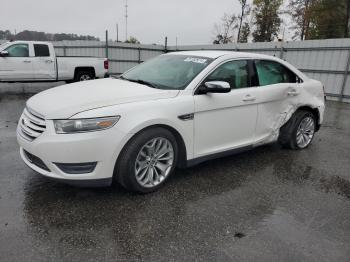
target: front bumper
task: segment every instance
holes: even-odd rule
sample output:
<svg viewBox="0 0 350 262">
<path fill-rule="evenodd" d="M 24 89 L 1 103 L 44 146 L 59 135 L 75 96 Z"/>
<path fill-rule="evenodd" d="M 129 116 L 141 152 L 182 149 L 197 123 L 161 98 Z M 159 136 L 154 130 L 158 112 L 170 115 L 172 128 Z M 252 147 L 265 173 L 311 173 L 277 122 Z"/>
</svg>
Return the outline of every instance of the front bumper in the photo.
<svg viewBox="0 0 350 262">
<path fill-rule="evenodd" d="M 72 134 L 56 134 L 54 130 L 53 121 L 46 120 L 46 129 L 39 137 L 32 141 L 26 140 L 20 133 L 19 126 L 17 129 L 17 139 L 20 146 L 20 155 L 24 162 L 33 170 L 47 177 L 61 181 L 65 181 L 71 184 L 88 185 L 86 186 L 102 184 L 105 185 L 111 184 L 114 170 L 114 167 L 119 154 L 126 143 L 130 139 L 132 135 L 121 132 L 116 126 L 107 130 L 95 132 Z M 97 163 L 92 172 L 75 174 L 65 172 L 56 163 L 67 164 Z M 34 156 L 37 161 L 41 160 L 44 165 L 32 160 L 25 151 Z"/>
<path fill-rule="evenodd" d="M 106 187 L 111 185 L 113 181 L 112 177 L 108 178 L 96 179 L 75 179 L 71 177 L 67 179 L 68 178 L 58 178 L 57 174 L 55 174 L 42 168 L 30 161 L 24 152 L 24 150 L 21 146 L 20 150 L 20 154 L 22 159 L 28 167 L 29 167 L 38 173 L 50 179 L 60 182 L 75 186 L 88 187 Z"/>
</svg>

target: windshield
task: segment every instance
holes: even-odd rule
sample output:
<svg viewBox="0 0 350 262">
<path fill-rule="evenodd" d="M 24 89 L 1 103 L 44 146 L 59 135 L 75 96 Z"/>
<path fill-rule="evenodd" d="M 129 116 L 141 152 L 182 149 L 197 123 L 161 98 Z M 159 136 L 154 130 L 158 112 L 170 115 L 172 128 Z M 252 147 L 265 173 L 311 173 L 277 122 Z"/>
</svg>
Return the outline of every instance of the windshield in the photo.
<svg viewBox="0 0 350 262">
<path fill-rule="evenodd" d="M 162 55 L 157 57 L 139 65 L 122 75 L 120 79 L 146 84 L 152 87 L 162 89 L 169 89 L 182 90 L 205 68 L 214 60 L 206 57 L 179 55 Z"/>
</svg>

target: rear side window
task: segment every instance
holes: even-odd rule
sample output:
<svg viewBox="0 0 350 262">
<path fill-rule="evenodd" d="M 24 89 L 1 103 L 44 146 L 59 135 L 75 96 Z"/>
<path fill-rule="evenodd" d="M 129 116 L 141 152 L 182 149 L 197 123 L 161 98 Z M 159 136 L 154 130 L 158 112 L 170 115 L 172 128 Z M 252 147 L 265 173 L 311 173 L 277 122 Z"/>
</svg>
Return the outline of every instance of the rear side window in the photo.
<svg viewBox="0 0 350 262">
<path fill-rule="evenodd" d="M 6 47 L 6 51 L 8 51 L 9 55 L 9 57 L 29 57 L 29 49 L 28 44 L 15 44 L 13 45 L 12 45 L 7 48 Z"/>
<path fill-rule="evenodd" d="M 35 56 L 38 57 L 49 57 L 50 55 L 49 49 L 48 45 L 42 44 L 34 44 L 34 48 Z"/>
<path fill-rule="evenodd" d="M 255 63 L 258 76 L 260 85 L 261 86 L 271 85 L 281 83 L 295 83 L 299 82 L 299 78 L 290 70 L 283 65 L 277 62 L 273 61 L 261 60 L 256 60 Z"/>
<path fill-rule="evenodd" d="M 228 82 L 230 85 L 232 90 L 233 89 L 245 88 L 249 86 L 249 80 L 248 82 L 249 77 L 248 70 L 248 64 L 246 60 L 238 60 L 236 61 L 231 61 L 224 64 L 218 67 L 212 74 L 208 76 L 205 82 L 212 81 L 221 81 Z"/>
</svg>

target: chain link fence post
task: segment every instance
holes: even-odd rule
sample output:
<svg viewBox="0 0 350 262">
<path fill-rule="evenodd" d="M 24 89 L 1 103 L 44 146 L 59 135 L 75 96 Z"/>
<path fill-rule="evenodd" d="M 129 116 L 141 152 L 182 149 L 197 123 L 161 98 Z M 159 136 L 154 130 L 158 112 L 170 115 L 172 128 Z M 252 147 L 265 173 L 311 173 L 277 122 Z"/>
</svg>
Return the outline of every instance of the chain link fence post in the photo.
<svg viewBox="0 0 350 262">
<path fill-rule="evenodd" d="M 284 60 L 284 50 L 285 52 L 284 47 L 284 41 L 281 41 L 280 44 L 281 45 L 280 48 L 280 59 Z"/>
<path fill-rule="evenodd" d="M 346 85 L 347 83 L 348 76 L 349 72 L 350 64 L 350 48 L 348 51 L 347 63 L 346 66 L 344 70 L 343 79 L 340 93 L 340 97 L 339 101 L 341 101 L 342 102 L 344 98 Z"/>
</svg>

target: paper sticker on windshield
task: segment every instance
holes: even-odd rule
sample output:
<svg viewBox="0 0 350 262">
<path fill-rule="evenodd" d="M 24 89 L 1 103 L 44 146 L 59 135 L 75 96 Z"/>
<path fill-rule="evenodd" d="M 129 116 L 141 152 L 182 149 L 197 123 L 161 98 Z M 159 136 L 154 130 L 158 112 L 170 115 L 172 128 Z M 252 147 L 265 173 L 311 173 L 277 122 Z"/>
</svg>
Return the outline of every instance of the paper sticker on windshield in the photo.
<svg viewBox="0 0 350 262">
<path fill-rule="evenodd" d="M 186 62 L 191 62 L 203 64 L 207 62 L 207 59 L 197 58 L 189 57 L 184 60 Z"/>
</svg>

